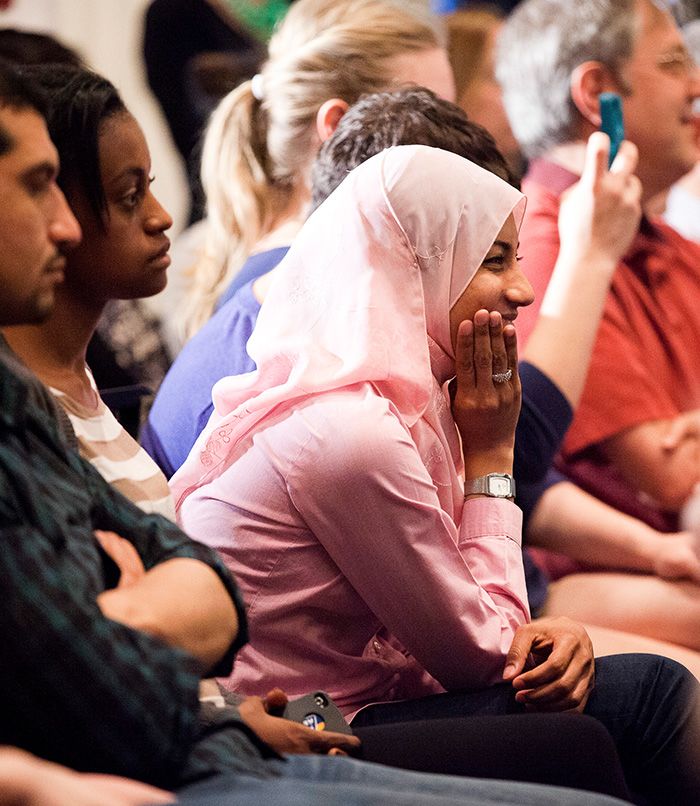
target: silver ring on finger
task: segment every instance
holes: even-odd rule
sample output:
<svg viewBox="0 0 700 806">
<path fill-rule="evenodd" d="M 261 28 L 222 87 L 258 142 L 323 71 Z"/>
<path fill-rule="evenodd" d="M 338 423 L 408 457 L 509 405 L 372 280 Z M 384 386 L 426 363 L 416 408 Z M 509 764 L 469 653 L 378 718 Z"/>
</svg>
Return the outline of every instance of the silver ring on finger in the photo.
<svg viewBox="0 0 700 806">
<path fill-rule="evenodd" d="M 495 384 L 505 383 L 511 380 L 513 374 L 510 368 L 507 371 L 499 373 L 492 373 L 492 379 Z"/>
</svg>

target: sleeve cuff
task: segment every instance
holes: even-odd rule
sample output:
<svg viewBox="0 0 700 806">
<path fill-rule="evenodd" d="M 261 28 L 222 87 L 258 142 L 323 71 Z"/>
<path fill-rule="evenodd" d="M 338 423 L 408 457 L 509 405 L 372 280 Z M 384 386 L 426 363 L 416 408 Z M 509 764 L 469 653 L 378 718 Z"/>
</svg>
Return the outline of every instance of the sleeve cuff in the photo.
<svg viewBox="0 0 700 806">
<path fill-rule="evenodd" d="M 469 540 L 481 538 L 498 536 L 508 538 L 520 546 L 522 531 L 522 513 L 518 506 L 506 499 L 483 497 L 468 499 L 464 503 L 460 533 L 461 540 Z"/>
</svg>

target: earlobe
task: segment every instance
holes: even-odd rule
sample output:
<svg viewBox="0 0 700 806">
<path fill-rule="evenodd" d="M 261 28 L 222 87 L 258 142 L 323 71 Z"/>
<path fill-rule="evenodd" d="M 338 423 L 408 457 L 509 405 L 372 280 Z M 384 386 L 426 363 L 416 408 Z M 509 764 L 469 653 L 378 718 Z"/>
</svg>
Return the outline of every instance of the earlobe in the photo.
<svg viewBox="0 0 700 806">
<path fill-rule="evenodd" d="M 615 88 L 604 65 L 597 61 L 587 61 L 577 66 L 571 74 L 570 89 L 572 101 L 583 118 L 595 128 L 599 128 L 601 121 L 599 109 L 599 97 L 602 92 Z"/>
<path fill-rule="evenodd" d="M 316 127 L 317 133 L 322 143 L 326 141 L 334 132 L 340 120 L 350 106 L 347 102 L 339 98 L 333 98 L 324 102 L 318 110 L 316 118 Z"/>
</svg>

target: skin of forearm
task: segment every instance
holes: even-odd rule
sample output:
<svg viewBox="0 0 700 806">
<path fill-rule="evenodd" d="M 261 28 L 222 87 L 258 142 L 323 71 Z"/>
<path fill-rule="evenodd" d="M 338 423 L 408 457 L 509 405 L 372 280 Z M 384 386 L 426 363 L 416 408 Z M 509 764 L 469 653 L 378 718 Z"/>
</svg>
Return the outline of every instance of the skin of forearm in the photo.
<svg viewBox="0 0 700 806">
<path fill-rule="evenodd" d="M 551 279 L 534 329 L 529 339 L 523 357 L 546 375 L 559 388 L 574 409 L 578 403 L 584 387 L 587 371 L 615 264 L 613 260 L 603 255 L 590 254 L 580 255 L 560 254 Z"/>
<path fill-rule="evenodd" d="M 104 616 L 155 637 L 170 645 L 184 650 L 199 660 L 204 671 L 211 669 L 224 655 L 237 634 L 238 622 L 235 608 L 226 589 L 214 570 L 200 561 L 187 558 L 175 558 L 153 568 L 133 585 L 112 589 L 101 594 L 97 600 Z"/>
<path fill-rule="evenodd" d="M 664 450 L 660 445 L 674 422 L 669 420 L 642 425 L 630 432 L 610 440 L 602 446 L 604 454 L 618 469 L 620 473 L 631 486 L 647 494 L 660 506 L 667 511 L 678 512 L 691 494 L 695 486 L 700 480 L 700 438 L 696 435 L 687 435 L 674 450 Z"/>
<path fill-rule="evenodd" d="M 528 544 L 564 554 L 573 559 L 593 566 L 650 572 L 654 569 L 653 560 L 661 537 L 647 525 L 610 507 L 569 482 L 561 482 L 550 487 L 541 498 L 530 519 L 526 536 Z"/>
<path fill-rule="evenodd" d="M 32 757 L 20 750 L 10 747 L 1 747 L 0 752 L 0 806 L 25 806 L 29 801 L 28 794 L 31 790 L 32 779 L 38 773 L 31 762 Z"/>
</svg>

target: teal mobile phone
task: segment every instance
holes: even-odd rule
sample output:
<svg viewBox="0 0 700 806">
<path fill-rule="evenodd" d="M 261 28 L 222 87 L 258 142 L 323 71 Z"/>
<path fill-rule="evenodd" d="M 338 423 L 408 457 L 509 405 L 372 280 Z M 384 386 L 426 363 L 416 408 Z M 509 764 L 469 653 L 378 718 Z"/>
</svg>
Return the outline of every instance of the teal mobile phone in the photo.
<svg viewBox="0 0 700 806">
<path fill-rule="evenodd" d="M 600 130 L 607 134 L 610 139 L 610 149 L 608 167 L 612 164 L 621 143 L 624 138 L 624 126 L 623 122 L 621 98 L 617 93 L 606 92 L 599 96 L 601 123 Z"/>
</svg>

